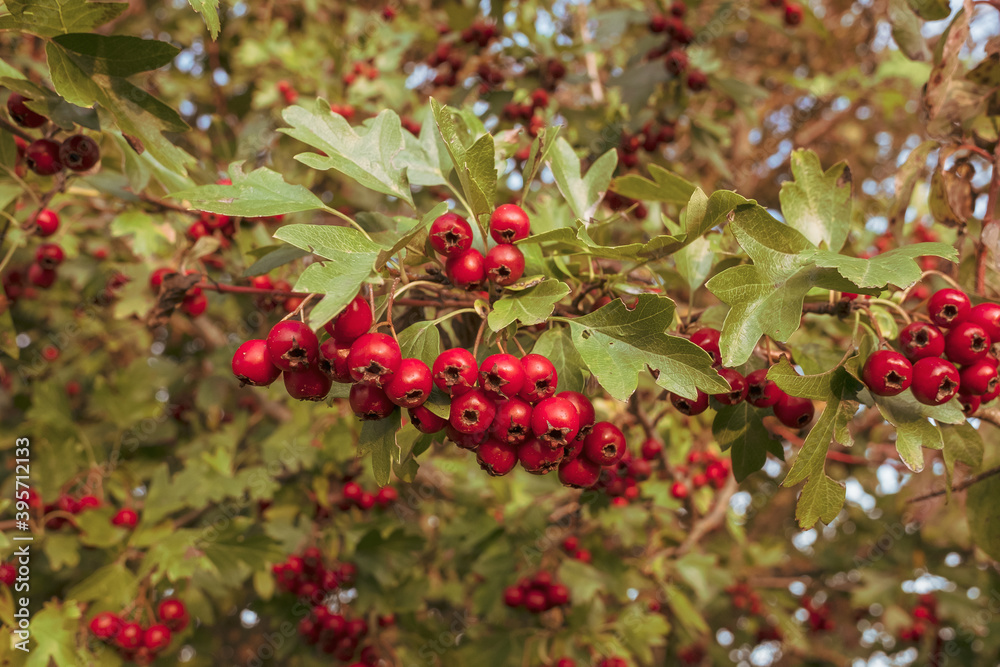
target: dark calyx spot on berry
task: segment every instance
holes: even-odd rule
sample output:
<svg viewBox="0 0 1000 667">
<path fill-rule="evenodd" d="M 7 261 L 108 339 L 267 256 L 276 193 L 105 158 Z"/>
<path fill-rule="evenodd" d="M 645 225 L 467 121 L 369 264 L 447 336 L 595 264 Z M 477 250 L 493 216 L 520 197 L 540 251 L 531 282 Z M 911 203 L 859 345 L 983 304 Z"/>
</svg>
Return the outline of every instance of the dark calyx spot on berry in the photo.
<svg viewBox="0 0 1000 667">
<path fill-rule="evenodd" d="M 478 424 L 480 418 L 480 414 L 478 410 L 472 409 L 467 409 L 462 412 L 462 420 L 466 423 L 472 425 Z"/>
<path fill-rule="evenodd" d="M 75 166 L 82 163 L 82 156 L 75 152 L 70 152 L 67 156 L 67 164 L 71 166 Z"/>
<path fill-rule="evenodd" d="M 583 440 L 591 433 L 593 429 L 593 425 L 588 425 L 580 428 L 580 429 L 575 440 L 579 441 Z"/>
<path fill-rule="evenodd" d="M 733 390 L 727 394 L 729 400 L 734 402 L 740 399 L 742 391 L 737 391 Z"/>
<path fill-rule="evenodd" d="M 987 339 L 979 334 L 974 334 L 971 341 L 971 349 L 975 352 L 980 352 L 986 350 L 987 346 Z"/>
<path fill-rule="evenodd" d="M 959 384 L 949 377 L 945 377 L 939 386 L 938 391 L 936 396 L 936 400 L 940 401 L 953 394 L 958 385 Z"/>
<path fill-rule="evenodd" d="M 359 415 L 362 421 L 374 421 L 380 419 L 381 415 L 375 410 L 370 410 Z"/>
<path fill-rule="evenodd" d="M 499 235 L 503 243 L 509 244 L 513 242 L 515 231 L 512 229 L 507 229 L 499 232 Z"/>
<path fill-rule="evenodd" d="M 421 399 L 424 395 L 424 390 L 417 388 L 415 388 L 408 391 L 404 394 L 405 398 L 409 400 L 417 400 Z"/>
<path fill-rule="evenodd" d="M 796 424 L 800 427 L 804 427 L 810 420 L 810 415 L 803 413 L 796 420 Z"/>
<path fill-rule="evenodd" d="M 442 374 L 446 385 L 450 387 L 458 383 L 462 380 L 461 369 L 458 365 L 448 365 L 443 369 Z"/>
<path fill-rule="evenodd" d="M 956 305 L 952 304 L 946 304 L 940 311 L 945 320 L 950 322 L 953 319 L 958 315 L 958 309 Z"/>
<path fill-rule="evenodd" d="M 363 382 L 377 382 L 382 376 L 388 372 L 388 369 L 383 366 L 376 361 L 372 361 L 366 367 L 360 367 L 356 369 L 361 373 Z"/>
<path fill-rule="evenodd" d="M 763 397 L 764 391 L 763 386 L 759 384 L 750 384 L 748 390 L 748 396 L 753 399 L 758 399 Z"/>
<path fill-rule="evenodd" d="M 913 337 L 912 340 L 911 347 L 923 348 L 929 344 L 929 335 L 926 329 L 919 329 Z"/>
<path fill-rule="evenodd" d="M 987 385 L 987 392 L 985 393 L 990 393 L 995 390 L 997 385 L 1000 380 L 995 376 L 990 379 Z"/>
<path fill-rule="evenodd" d="M 494 273 L 496 274 L 501 278 L 508 278 L 511 274 L 511 270 L 505 265 L 501 265 L 494 269 Z"/>
<path fill-rule="evenodd" d="M 293 337 L 291 347 L 282 355 L 282 359 L 287 360 L 294 369 L 305 370 L 308 368 L 307 352 L 306 349 L 298 345 L 297 340 Z"/>
<path fill-rule="evenodd" d="M 891 370 L 884 376 L 885 383 L 888 388 L 901 389 L 903 384 L 904 378 L 896 372 Z"/>
<path fill-rule="evenodd" d="M 560 428 L 549 424 L 544 434 L 540 436 L 540 439 L 546 442 L 554 448 L 558 446 L 566 446 L 567 444 L 566 435 L 570 429 L 565 427 Z"/>
<path fill-rule="evenodd" d="M 455 231 L 449 230 L 438 235 L 444 242 L 446 248 L 458 247 L 465 238 L 463 234 L 456 233 Z"/>
<path fill-rule="evenodd" d="M 502 387 L 510 382 L 503 377 L 494 369 L 486 374 L 484 378 L 484 389 L 502 396 L 505 396 Z"/>
<path fill-rule="evenodd" d="M 691 404 L 687 399 L 681 398 L 676 401 L 675 405 L 678 410 L 686 415 L 690 415 L 691 409 Z"/>
<path fill-rule="evenodd" d="M 612 444 L 606 444 L 601 450 L 603 455 L 609 457 L 613 456 L 617 452 L 616 447 Z"/>
</svg>

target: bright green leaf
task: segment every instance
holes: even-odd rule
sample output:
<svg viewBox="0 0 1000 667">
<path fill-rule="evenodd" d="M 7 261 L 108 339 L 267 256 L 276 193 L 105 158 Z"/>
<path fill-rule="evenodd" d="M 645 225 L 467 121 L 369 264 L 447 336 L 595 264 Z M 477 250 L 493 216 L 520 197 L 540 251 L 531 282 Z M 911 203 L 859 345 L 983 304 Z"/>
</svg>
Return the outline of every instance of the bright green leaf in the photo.
<svg viewBox="0 0 1000 667">
<path fill-rule="evenodd" d="M 523 325 L 534 325 L 545 321 L 552 313 L 556 304 L 570 292 L 569 286 L 560 280 L 546 280 L 535 286 L 506 296 L 495 303 L 492 311 L 488 316 L 488 325 L 492 331 L 498 332 L 517 320 Z"/>
</svg>

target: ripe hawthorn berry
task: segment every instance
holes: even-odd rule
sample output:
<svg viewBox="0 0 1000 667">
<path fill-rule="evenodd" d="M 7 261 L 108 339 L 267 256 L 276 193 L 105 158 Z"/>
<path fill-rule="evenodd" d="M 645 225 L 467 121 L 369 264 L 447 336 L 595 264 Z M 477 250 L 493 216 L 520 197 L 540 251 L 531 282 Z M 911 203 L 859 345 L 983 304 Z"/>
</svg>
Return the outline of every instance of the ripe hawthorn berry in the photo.
<svg viewBox="0 0 1000 667">
<path fill-rule="evenodd" d="M 775 383 L 767 378 L 768 369 L 760 369 L 750 373 L 746 377 L 747 387 L 748 385 L 747 401 L 756 407 L 762 408 L 771 407 L 776 404 L 784 393 Z"/>
<path fill-rule="evenodd" d="M 525 374 L 525 381 L 519 393 L 519 397 L 530 403 L 534 404 L 554 395 L 558 385 L 558 374 L 552 362 L 545 356 L 538 354 L 527 354 L 520 361 Z"/>
<path fill-rule="evenodd" d="M 449 256 L 445 265 L 445 273 L 449 280 L 457 287 L 469 289 L 482 283 L 486 277 L 485 259 L 479 251 L 471 248 Z"/>
<path fill-rule="evenodd" d="M 815 413 L 813 402 L 807 398 L 795 397 L 785 393 L 773 407 L 774 414 L 784 426 L 794 429 L 800 429 L 809 424 L 812 420 Z"/>
<path fill-rule="evenodd" d="M 471 226 L 466 220 L 454 213 L 448 212 L 438 217 L 432 222 L 428 236 L 432 246 L 438 253 L 449 255 L 457 254 L 470 248 L 473 238 Z"/>
<path fill-rule="evenodd" d="M 508 286 L 517 282 L 524 275 L 525 263 L 524 256 L 520 249 L 513 245 L 507 244 L 501 244 L 494 247 L 488 251 L 484 261 L 485 273 L 490 282 L 500 286 Z"/>
<path fill-rule="evenodd" d="M 961 321 L 972 322 L 981 325 L 994 343 L 1000 341 L 1000 304 L 992 303 L 983 303 L 971 308 L 965 315 L 961 317 Z"/>
<path fill-rule="evenodd" d="M 648 461 L 652 461 L 657 459 L 663 451 L 664 447 L 663 443 L 659 440 L 652 438 L 647 438 L 642 444 L 640 450 L 642 458 Z"/>
<path fill-rule="evenodd" d="M 532 412 L 531 404 L 520 398 L 514 397 L 505 401 L 497 402 L 496 413 L 491 428 L 492 437 L 501 442 L 512 445 L 518 445 L 525 441 L 532 434 L 530 421 Z"/>
<path fill-rule="evenodd" d="M 325 330 L 337 341 L 343 343 L 351 343 L 361 336 L 367 333 L 373 322 L 373 314 L 369 303 L 363 296 L 358 295 L 335 317 L 324 325 Z"/>
<path fill-rule="evenodd" d="M 432 412 L 424 406 L 420 406 L 409 410 L 408 414 L 411 422 L 418 431 L 428 434 L 434 434 L 438 433 L 444 429 L 448 423 L 446 419 L 440 417 Z"/>
<path fill-rule="evenodd" d="M 7 103 L 7 109 L 12 119 L 19 125 L 30 129 L 37 128 L 44 124 L 48 119 L 44 116 L 29 109 L 25 103 L 31 101 L 31 98 L 27 98 L 17 92 L 12 92 L 8 98 Z"/>
<path fill-rule="evenodd" d="M 329 338 L 320 345 L 319 351 L 318 368 L 334 381 L 343 384 L 349 384 L 353 382 L 348 363 L 348 358 L 352 343 L 340 343 L 334 338 Z"/>
<path fill-rule="evenodd" d="M 29 169 L 39 175 L 46 176 L 55 174 L 63 170 L 64 166 L 59 158 L 60 146 L 58 142 L 48 139 L 38 139 L 29 144 L 25 150 L 25 161 Z"/>
<path fill-rule="evenodd" d="M 492 476 L 502 476 L 507 474 L 514 468 L 518 461 L 516 445 L 498 440 L 491 437 L 482 443 L 477 450 L 477 461 L 482 469 Z"/>
<path fill-rule="evenodd" d="M 33 285 L 40 288 L 47 289 L 53 285 L 57 277 L 56 271 L 52 269 L 47 269 L 37 263 L 33 263 L 28 267 L 27 277 L 29 282 Z"/>
<path fill-rule="evenodd" d="M 990 349 L 991 341 L 984 328 L 980 325 L 970 321 L 965 321 L 954 325 L 945 337 L 945 352 L 949 359 L 957 364 L 970 365 L 983 358 L 987 355 Z"/>
<path fill-rule="evenodd" d="M 599 422 L 593 426 L 593 431 L 586 438 L 583 443 L 582 456 L 601 467 L 611 466 L 619 462 L 627 449 L 625 437 L 621 430 L 609 422 Z"/>
<path fill-rule="evenodd" d="M 112 517 L 111 521 L 112 525 L 130 529 L 134 528 L 138 522 L 138 515 L 133 509 L 127 508 L 122 508 Z"/>
<path fill-rule="evenodd" d="M 401 361 L 399 369 L 385 388 L 385 393 L 394 404 L 404 408 L 415 408 L 420 406 L 426 401 L 430 394 L 433 386 L 430 370 L 425 363 L 418 359 L 406 358 Z"/>
<path fill-rule="evenodd" d="M 989 393 L 995 389 L 998 383 L 998 372 L 997 367 L 990 360 L 982 359 L 973 364 L 963 367 L 960 371 L 960 382 L 962 394 L 980 396 Z"/>
<path fill-rule="evenodd" d="M 96 637 L 100 639 L 107 640 L 112 638 L 119 632 L 122 622 L 118 616 L 110 612 L 99 612 L 91 621 L 89 625 L 90 632 Z"/>
<path fill-rule="evenodd" d="M 912 362 L 927 357 L 937 357 L 944 354 L 945 344 L 944 334 L 936 326 L 923 322 L 913 322 L 902 329 L 899 334 L 898 340 L 903 354 Z"/>
<path fill-rule="evenodd" d="M 486 433 L 494 419 L 496 411 L 494 402 L 485 391 L 478 389 L 473 389 L 457 397 L 453 398 L 450 409 L 449 423 L 461 434 Z"/>
<path fill-rule="evenodd" d="M 352 410 L 362 421 L 374 421 L 388 417 L 396 407 L 383 390 L 375 384 L 363 383 L 352 384 L 349 395 L 349 403 Z"/>
<path fill-rule="evenodd" d="M 895 396 L 909 388 L 913 378 L 913 370 L 910 361 L 903 355 L 892 350 L 879 350 L 872 354 L 866 362 L 862 372 L 862 380 L 872 393 L 878 396 Z"/>
<path fill-rule="evenodd" d="M 960 386 L 960 375 L 954 365 L 948 361 L 935 357 L 928 357 L 917 361 L 913 366 L 913 381 L 911 385 L 911 390 L 914 396 L 919 402 L 929 405 L 940 405 L 948 401 L 957 394 Z"/>
<path fill-rule="evenodd" d="M 188 613 L 185 605 L 181 600 L 170 598 L 161 601 L 157 608 L 157 618 L 168 628 L 174 632 L 180 632 L 188 625 L 189 619 Z"/>
<path fill-rule="evenodd" d="M 672 484 L 670 491 L 671 495 L 676 499 L 682 500 L 688 497 L 689 491 L 687 487 L 684 483 L 680 482 L 676 482 Z"/>
<path fill-rule="evenodd" d="M 319 344 L 315 333 L 303 322 L 292 320 L 285 320 L 274 325 L 268 334 L 266 341 L 272 363 L 282 371 L 292 372 L 303 371 L 315 365 L 318 359 L 318 352 Z"/>
<path fill-rule="evenodd" d="M 707 87 L 708 83 L 707 75 L 700 70 L 692 70 L 687 77 L 686 82 L 688 89 L 694 92 L 699 92 L 703 90 Z"/>
<path fill-rule="evenodd" d="M 963 393 L 959 393 L 957 397 L 963 413 L 967 416 L 971 416 L 980 408 L 982 401 L 982 397 L 977 395 L 972 395 Z"/>
<path fill-rule="evenodd" d="M 517 396 L 524 385 L 526 376 L 520 361 L 512 355 L 500 353 L 488 356 L 481 364 L 478 375 L 478 383 L 487 396 L 494 400 L 505 400 Z"/>
<path fill-rule="evenodd" d="M 529 473 L 541 475 L 546 474 L 556 468 L 564 457 L 563 448 L 553 448 L 537 438 L 531 438 L 518 446 L 517 453 L 518 460 L 523 468 Z"/>
<path fill-rule="evenodd" d="M 392 336 L 376 332 L 360 336 L 352 343 L 348 358 L 348 365 L 352 379 L 356 382 L 369 383 L 385 388 L 392 380 L 395 373 L 399 370 L 402 360 L 400 346 Z"/>
<path fill-rule="evenodd" d="M 731 387 L 731 392 L 711 395 L 718 401 L 724 405 L 736 405 L 746 399 L 748 391 L 748 387 L 746 379 L 738 371 L 728 368 L 723 368 L 718 371 L 720 375 Z"/>
<path fill-rule="evenodd" d="M 937 291 L 931 296 L 927 306 L 928 313 L 932 321 L 939 327 L 948 328 L 959 322 L 962 316 L 972 309 L 968 295 L 956 289 L 946 288 Z"/>
<path fill-rule="evenodd" d="M 65 260 L 65 253 L 59 245 L 52 243 L 43 243 L 36 249 L 35 258 L 36 263 L 44 269 L 54 269 Z"/>
<path fill-rule="evenodd" d="M 316 364 L 304 370 L 293 372 L 286 372 L 282 374 L 285 388 L 290 397 L 300 400 L 317 401 L 323 400 L 330 391 L 332 384 L 331 378 L 320 369 Z"/>
<path fill-rule="evenodd" d="M 573 391 L 564 391 L 556 394 L 556 397 L 565 399 L 571 402 L 577 410 L 579 418 L 580 425 L 576 440 L 582 442 L 591 431 L 596 420 L 596 414 L 592 403 L 584 394 Z"/>
<path fill-rule="evenodd" d="M 34 221 L 37 228 L 37 234 L 41 237 L 48 237 L 54 234 L 58 229 L 60 225 L 60 218 L 56 212 L 47 208 L 42 208 L 37 214 Z"/>
<path fill-rule="evenodd" d="M 676 76 L 682 73 L 687 69 L 689 62 L 687 55 L 682 49 L 673 49 L 667 53 L 664 61 L 667 71 Z"/>
<path fill-rule="evenodd" d="M 138 623 L 130 622 L 124 622 L 119 628 L 113 639 L 114 644 L 124 650 L 130 650 L 137 649 L 142 643 L 144 633 L 141 627 Z"/>
<path fill-rule="evenodd" d="M 194 288 L 199 291 L 192 291 L 186 294 L 181 304 L 181 310 L 190 317 L 196 317 L 204 313 L 207 308 L 208 302 L 207 296 L 201 292 L 199 288 Z"/>
<path fill-rule="evenodd" d="M 88 136 L 76 134 L 63 141 L 60 147 L 59 161 L 67 168 L 73 171 L 81 172 L 88 171 L 100 160 L 100 150 L 96 142 Z"/>
<path fill-rule="evenodd" d="M 690 341 L 710 354 L 713 359 L 713 365 L 717 366 L 721 364 L 721 354 L 719 344 L 721 332 L 713 328 L 704 327 L 691 334 Z"/>
<path fill-rule="evenodd" d="M 512 204 L 505 204 L 500 206 L 491 214 L 489 222 L 490 234 L 494 241 L 501 244 L 511 244 L 519 240 L 527 238 L 530 233 L 530 223 L 527 213 L 519 206 Z M 547 93 L 545 99 L 547 105 Z"/>
<path fill-rule="evenodd" d="M 452 441 L 459 448 L 471 451 L 476 451 L 481 444 L 486 440 L 489 435 L 489 430 L 471 433 L 463 433 L 459 431 L 449 422 L 445 428 L 445 433 L 448 439 Z"/>
<path fill-rule="evenodd" d="M 504 591 L 504 604 L 509 607 L 514 608 L 521 607 L 524 603 L 524 591 L 517 585 L 507 587 Z"/>
<path fill-rule="evenodd" d="M 708 395 L 698 389 L 696 399 L 690 399 L 671 392 L 669 396 L 672 404 L 677 410 L 686 415 L 693 416 L 703 413 L 709 406 Z"/>
<path fill-rule="evenodd" d="M 478 379 L 478 365 L 472 353 L 462 348 L 452 348 L 441 353 L 435 360 L 432 366 L 432 378 L 436 386 L 450 396 L 459 396 L 475 387 Z"/>
<path fill-rule="evenodd" d="M 281 371 L 272 361 L 266 340 L 252 339 L 243 342 L 234 354 L 232 361 L 232 371 L 236 378 L 240 380 L 241 385 L 264 386 L 270 385 L 281 375 Z"/>
<path fill-rule="evenodd" d="M 804 11 L 802 6 L 793 2 L 787 2 L 784 7 L 784 20 L 785 24 L 792 27 L 797 26 L 802 22 L 804 15 Z"/>
<path fill-rule="evenodd" d="M 158 652 L 166 649 L 169 645 L 172 637 L 171 632 L 165 625 L 159 624 L 155 624 L 146 629 L 143 635 L 143 645 L 152 652 Z"/>
<path fill-rule="evenodd" d="M 543 400 L 536 405 L 532 411 L 531 422 L 532 430 L 537 439 L 551 448 L 562 448 L 572 443 L 580 429 L 580 416 L 573 402 L 567 399 L 554 396 Z"/>
</svg>

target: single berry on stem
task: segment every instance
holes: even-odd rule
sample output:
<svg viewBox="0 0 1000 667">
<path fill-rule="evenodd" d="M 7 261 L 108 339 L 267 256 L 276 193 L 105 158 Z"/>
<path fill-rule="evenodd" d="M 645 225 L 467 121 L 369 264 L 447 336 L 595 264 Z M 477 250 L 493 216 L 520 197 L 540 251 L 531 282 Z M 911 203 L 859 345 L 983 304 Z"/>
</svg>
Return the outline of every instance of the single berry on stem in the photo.
<svg viewBox="0 0 1000 667">
<path fill-rule="evenodd" d="M 738 371 L 728 368 L 723 368 L 719 370 L 720 376 L 730 385 L 731 391 L 727 393 L 717 394 L 712 395 L 715 399 L 724 405 L 736 405 L 746 399 L 748 392 L 748 387 L 746 379 Z"/>
<path fill-rule="evenodd" d="M 507 244 L 500 244 L 489 250 L 485 258 L 484 266 L 487 278 L 493 283 L 500 286 L 508 286 L 517 282 L 524 275 L 525 261 L 522 251 L 515 246 Z"/>
<path fill-rule="evenodd" d="M 957 364 L 970 365 L 983 358 L 989 353 L 991 341 L 984 328 L 980 325 L 970 321 L 955 324 L 945 337 L 945 352 L 949 359 Z"/>
<path fill-rule="evenodd" d="M 453 399 L 451 404 L 449 422 L 457 431 L 464 434 L 485 433 L 494 420 L 496 409 L 494 402 L 485 392 L 479 389 L 473 389 Z"/>
<path fill-rule="evenodd" d="M 232 361 L 232 371 L 241 384 L 248 384 L 254 386 L 267 386 L 274 382 L 281 374 L 281 370 L 273 363 L 265 340 L 252 339 L 242 343 L 234 354 Z"/>
<path fill-rule="evenodd" d="M 399 368 L 385 389 L 386 394 L 392 402 L 401 407 L 408 408 L 415 408 L 420 406 L 426 401 L 430 394 L 433 386 L 430 370 L 425 363 L 418 359 L 407 358 L 402 360 Z"/>
<path fill-rule="evenodd" d="M 483 361 L 478 374 L 478 384 L 492 400 L 504 400 L 515 397 L 521 391 L 526 379 L 525 372 L 520 361 L 512 355 L 500 353 L 489 356 Z"/>
<path fill-rule="evenodd" d="M 554 449 L 565 447 L 571 443 L 577 435 L 580 429 L 580 415 L 572 401 L 557 396 L 545 399 L 535 406 L 531 418 L 532 430 L 537 439 Z"/>
<path fill-rule="evenodd" d="M 794 429 L 801 429 L 810 423 L 814 417 L 815 409 L 812 400 L 806 398 L 796 397 L 784 394 L 773 407 L 774 414 L 784 426 Z"/>
<path fill-rule="evenodd" d="M 914 396 L 919 402 L 929 405 L 940 405 L 947 402 L 958 393 L 960 386 L 960 375 L 954 365 L 948 361 L 935 357 L 927 357 L 916 362 L 913 366 L 913 380 L 911 386 L 911 390 Z"/>
<path fill-rule="evenodd" d="M 890 350 L 879 350 L 872 354 L 866 362 L 862 372 L 862 380 L 872 393 L 878 396 L 896 396 L 910 387 L 913 377 L 913 370 L 910 362 L 903 354 Z"/>
<path fill-rule="evenodd" d="M 348 366 L 352 378 L 355 382 L 370 383 L 382 387 L 387 387 L 399 369 L 402 361 L 402 357 L 399 345 L 392 336 L 376 332 L 363 335 L 354 341 L 348 355 Z"/>
<path fill-rule="evenodd" d="M 319 401 L 323 400 L 329 392 L 332 385 L 332 379 L 315 364 L 304 370 L 293 372 L 286 372 L 282 373 L 285 388 L 289 396 L 298 400 Z"/>
<path fill-rule="evenodd" d="M 474 388 L 477 382 L 479 367 L 471 352 L 462 348 L 452 348 L 441 353 L 435 360 L 432 366 L 432 378 L 436 386 L 450 396 L 458 396 Z"/>
<path fill-rule="evenodd" d="M 534 404 L 555 394 L 558 383 L 558 374 L 553 364 L 547 357 L 537 354 L 527 354 L 520 361 L 525 374 L 525 381 L 519 393 L 520 397 L 530 403 Z"/>
<path fill-rule="evenodd" d="M 457 254 L 469 249 L 472 243 L 473 236 L 470 224 L 455 213 L 448 212 L 434 220 L 430 228 L 428 236 L 432 246 L 437 252 L 447 255 Z"/>
<path fill-rule="evenodd" d="M 936 291 L 930 298 L 927 307 L 928 313 L 932 321 L 939 327 L 948 328 L 959 322 L 962 316 L 971 309 L 971 304 L 967 295 L 957 289 L 947 288 Z"/>
<path fill-rule="evenodd" d="M 900 331 L 898 339 L 903 354 L 912 362 L 927 357 L 936 357 L 944 354 L 945 346 L 944 334 L 934 325 L 923 322 L 913 322 L 905 327 Z"/>
<path fill-rule="evenodd" d="M 491 237 L 498 243 L 509 244 L 527 238 L 530 232 L 530 223 L 527 213 L 517 205 L 511 204 L 504 204 L 495 209 L 490 218 L 489 224 Z"/>
<path fill-rule="evenodd" d="M 302 322 L 293 320 L 285 320 L 274 325 L 270 331 L 266 340 L 269 353 L 273 364 L 283 371 L 294 372 L 305 370 L 315 365 L 318 359 L 319 342 L 316 336 L 310 328 Z"/>
<path fill-rule="evenodd" d="M 695 399 L 690 399 L 671 392 L 669 396 L 672 404 L 677 410 L 686 415 L 691 416 L 696 416 L 706 411 L 709 406 L 708 395 L 697 389 L 697 394 Z"/>
</svg>

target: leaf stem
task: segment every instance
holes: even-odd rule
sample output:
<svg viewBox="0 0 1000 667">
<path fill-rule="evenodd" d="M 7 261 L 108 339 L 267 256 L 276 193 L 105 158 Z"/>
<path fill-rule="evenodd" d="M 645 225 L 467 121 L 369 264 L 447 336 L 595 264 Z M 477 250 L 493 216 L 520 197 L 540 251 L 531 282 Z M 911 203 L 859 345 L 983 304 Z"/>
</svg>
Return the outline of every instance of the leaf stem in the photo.
<svg viewBox="0 0 1000 667">
<path fill-rule="evenodd" d="M 329 207 L 324 207 L 325 210 L 340 218 L 362 233 L 368 240 L 374 243 L 367 231 L 363 228 L 353 219 L 335 208 Z"/>
<path fill-rule="evenodd" d="M 869 303 L 883 305 L 891 308 L 898 312 L 902 317 L 906 324 L 911 324 L 912 319 L 908 313 L 897 304 L 891 301 L 883 299 L 871 299 Z"/>
<path fill-rule="evenodd" d="M 463 309 L 456 310 L 449 313 L 432 321 L 432 325 L 437 325 L 453 317 L 461 314 L 470 313 L 474 313 L 476 312 L 475 308 L 461 308 Z"/>
</svg>

